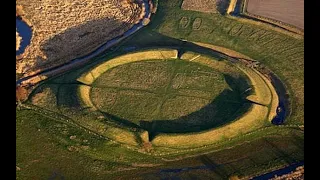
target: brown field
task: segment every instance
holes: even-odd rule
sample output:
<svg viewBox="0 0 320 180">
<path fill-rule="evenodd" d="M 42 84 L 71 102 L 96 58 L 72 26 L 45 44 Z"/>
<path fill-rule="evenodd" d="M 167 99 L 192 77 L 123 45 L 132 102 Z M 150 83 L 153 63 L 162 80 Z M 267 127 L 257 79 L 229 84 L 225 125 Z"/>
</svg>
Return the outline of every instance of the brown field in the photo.
<svg viewBox="0 0 320 180">
<path fill-rule="evenodd" d="M 304 0 L 251 0 L 247 0 L 247 6 L 246 11 L 251 14 L 264 17 L 283 22 L 284 23 L 292 25 L 302 29 L 304 29 Z"/>
<path fill-rule="evenodd" d="M 22 7 L 19 15 L 32 26 L 33 34 L 30 45 L 26 49 L 21 60 L 17 62 L 16 69 L 17 73 L 27 73 L 41 69 L 45 69 L 65 63 L 75 58 L 80 57 L 89 53 L 107 41 L 123 33 L 133 26 L 133 25 L 139 18 L 142 9 L 136 4 L 125 0 L 108 0 L 110 1 L 98 0 L 95 1 L 91 0 L 87 1 L 77 0 L 66 0 L 62 1 L 58 0 L 16 0 L 17 6 Z"/>
<path fill-rule="evenodd" d="M 189 10 L 202 12 L 207 13 L 215 13 L 217 12 L 216 5 L 216 0 L 184 0 L 181 8 L 184 10 Z"/>
</svg>

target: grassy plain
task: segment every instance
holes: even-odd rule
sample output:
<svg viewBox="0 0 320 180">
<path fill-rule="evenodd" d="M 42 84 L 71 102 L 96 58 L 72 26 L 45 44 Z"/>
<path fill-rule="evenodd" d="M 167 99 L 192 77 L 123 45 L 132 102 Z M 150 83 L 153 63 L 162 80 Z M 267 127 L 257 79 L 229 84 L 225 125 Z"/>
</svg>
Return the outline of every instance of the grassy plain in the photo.
<svg viewBox="0 0 320 180">
<path fill-rule="evenodd" d="M 194 51 L 201 51 L 198 45 L 184 41 L 199 42 L 213 45 L 233 50 L 260 62 L 273 71 L 284 83 L 289 92 L 290 101 L 291 101 L 292 112 L 285 122 L 287 124 L 303 124 L 304 122 L 304 68 L 304 41 L 303 36 L 286 32 L 273 27 L 265 25 L 261 22 L 253 23 L 249 20 L 238 18 L 234 18 L 217 14 L 208 14 L 190 11 L 183 11 L 179 6 L 183 0 L 173 0 L 169 2 L 165 1 L 159 1 L 157 14 L 156 14 L 147 28 L 141 31 L 141 34 L 136 34 L 123 43 L 122 47 L 132 47 L 141 48 L 159 46 L 183 46 L 183 49 L 191 49 Z M 196 18 L 201 18 L 202 22 L 199 30 L 193 30 L 192 25 Z M 180 21 L 183 17 L 188 20 L 186 27 L 180 27 Z"/>
<path fill-rule="evenodd" d="M 123 42 L 118 47 L 116 54 L 128 53 L 127 47 L 137 49 L 141 48 L 175 46 L 182 51 L 192 51 L 196 52 L 185 57 L 195 62 L 210 62 L 206 57 L 197 57 L 197 53 L 202 52 L 211 55 L 216 55 L 211 48 L 203 48 L 194 43 L 190 43 L 185 40 L 210 44 L 235 51 L 263 63 L 280 77 L 289 91 L 292 112 L 282 126 L 272 126 L 266 117 L 260 119 L 262 124 L 253 120 L 270 112 L 270 107 L 256 105 L 247 112 L 257 111 L 249 116 L 243 116 L 249 119 L 241 119 L 226 125 L 229 130 L 221 132 L 226 136 L 220 136 L 205 132 L 199 137 L 198 141 L 209 142 L 208 138 L 217 138 L 220 142 L 199 147 L 185 148 L 176 144 L 177 140 L 187 143 L 196 142 L 193 138 L 187 140 L 185 136 L 169 134 L 155 137 L 151 151 L 146 151 L 146 146 L 141 139 L 141 132 L 133 125 L 119 120 L 121 124 L 112 121 L 112 116 L 98 112 L 92 114 L 86 109 L 73 111 L 69 109 L 59 108 L 61 115 L 72 118 L 60 123 L 74 123 L 79 137 L 86 132 L 110 138 L 97 141 L 97 145 L 85 151 L 70 154 L 64 163 L 56 154 L 68 152 L 68 146 L 77 146 L 69 149 L 81 149 L 81 145 L 74 145 L 70 138 L 74 133 L 61 137 L 58 132 L 65 132 L 55 128 L 48 122 L 54 122 L 45 117 L 45 113 L 36 114 L 32 111 L 17 110 L 17 122 L 37 119 L 48 125 L 41 129 L 40 133 L 47 134 L 46 139 L 36 135 L 38 124 L 28 123 L 23 126 L 17 125 L 17 133 L 21 134 L 17 140 L 18 151 L 17 166 L 22 169 L 17 173 L 19 177 L 31 177 L 48 178 L 47 172 L 52 172 L 56 169 L 62 169 L 66 177 L 84 177 L 89 176 L 94 179 L 106 178 L 113 179 L 160 179 L 170 178 L 193 179 L 226 179 L 232 176 L 247 178 L 267 172 L 304 159 L 304 132 L 295 125 L 304 125 L 304 81 L 303 77 L 304 69 L 304 37 L 292 36 L 288 33 L 282 33 L 269 27 L 217 14 L 207 14 L 189 11 L 185 11 L 180 8 L 182 0 L 171 0 L 169 1 L 159 1 L 157 13 L 146 28 Z M 91 68 L 89 64 L 86 68 L 70 72 L 48 81 L 46 86 L 52 87 L 65 83 L 78 85 L 77 77 Z M 46 153 L 40 168 L 24 169 L 25 164 L 33 160 L 34 155 Z M 38 142 L 35 146 L 47 143 L 48 138 L 52 139 L 50 148 L 32 148 L 39 150 L 34 154 L 32 149 L 28 150 L 26 142 Z M 251 121 L 259 129 L 248 133 L 236 132 L 239 127 L 246 129 L 250 128 L 246 121 Z M 229 65 L 223 65 L 218 61 L 214 61 L 220 71 L 229 69 Z M 61 144 L 66 142 L 61 151 L 52 151 L 57 144 Z M 201 19 L 201 24 L 197 22 L 195 26 L 192 25 L 196 18 Z M 80 168 L 71 168 L 73 163 L 77 163 Z M 99 57 L 101 61 L 105 60 L 109 55 Z M 184 22 L 182 27 L 180 22 L 182 18 Z M 31 128 L 30 133 L 24 133 L 29 132 L 26 127 Z M 218 55 L 217 60 L 224 58 Z M 170 145 L 164 144 L 167 139 Z M 124 132 L 129 134 L 123 138 Z M 271 101 L 272 107 L 276 101 Z M 51 110 L 45 112 L 50 115 Z M 274 92 L 270 90 L 273 97 Z M 82 131 L 85 126 L 86 131 Z M 122 154 L 127 154 L 123 158 Z M 80 159 L 90 157 L 84 160 Z"/>
<path fill-rule="evenodd" d="M 109 140 L 104 139 L 83 131 L 71 125 L 57 121 L 56 120 L 30 110 L 19 110 L 17 113 L 16 127 L 17 139 L 17 157 L 16 161 L 17 171 L 17 179 L 43 179 L 54 178 L 77 179 L 151 179 L 172 178 L 176 177 L 188 179 L 196 178 L 201 179 L 206 179 L 210 178 L 219 179 L 224 179 L 233 175 L 241 177 L 257 174 L 281 167 L 285 164 L 289 164 L 303 159 L 303 132 L 297 129 L 282 127 L 274 127 L 253 133 L 247 136 L 240 138 L 236 141 L 227 141 L 226 144 L 221 144 L 215 148 L 207 147 L 207 149 L 193 150 L 192 154 L 188 153 L 190 157 L 181 159 L 182 153 L 179 155 L 170 155 L 164 159 L 131 150 Z M 222 147 L 228 147 L 227 143 L 236 144 L 226 149 Z M 166 159 L 172 159 L 168 162 Z"/>
</svg>

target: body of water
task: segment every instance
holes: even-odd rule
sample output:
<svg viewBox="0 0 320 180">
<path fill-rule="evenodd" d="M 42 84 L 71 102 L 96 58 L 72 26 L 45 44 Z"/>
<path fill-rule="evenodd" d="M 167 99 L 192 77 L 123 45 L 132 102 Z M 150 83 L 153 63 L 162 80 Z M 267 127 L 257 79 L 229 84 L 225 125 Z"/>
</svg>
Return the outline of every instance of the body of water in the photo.
<svg viewBox="0 0 320 180">
<path fill-rule="evenodd" d="M 19 55 L 23 53 L 26 47 L 30 44 L 32 34 L 32 30 L 25 22 L 24 23 L 20 17 L 17 17 L 16 20 L 16 27 L 20 37 L 22 37 L 22 39 L 20 43 L 20 47 L 18 51 L 16 51 L 16 55 Z"/>
<path fill-rule="evenodd" d="M 264 174 L 256 177 L 252 178 L 252 180 L 267 180 L 272 178 L 276 176 L 275 175 L 279 176 L 290 173 L 290 172 L 294 171 L 297 167 L 302 166 L 304 165 L 304 161 L 302 161 L 297 163 L 296 163 L 281 169 L 273 171 L 269 173 Z"/>
</svg>

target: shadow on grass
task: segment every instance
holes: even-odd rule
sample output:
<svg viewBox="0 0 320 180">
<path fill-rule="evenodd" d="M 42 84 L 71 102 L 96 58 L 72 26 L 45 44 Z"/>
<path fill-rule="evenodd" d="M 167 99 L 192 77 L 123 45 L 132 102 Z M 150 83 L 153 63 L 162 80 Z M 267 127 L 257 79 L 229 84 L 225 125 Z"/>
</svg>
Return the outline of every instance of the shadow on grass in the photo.
<svg viewBox="0 0 320 180">
<path fill-rule="evenodd" d="M 213 172 L 220 176 L 223 179 L 228 179 L 228 175 L 229 176 L 226 170 L 220 165 L 216 163 L 211 159 L 207 156 L 205 155 L 203 155 L 199 157 L 201 162 L 205 165 Z"/>
<path fill-rule="evenodd" d="M 149 131 L 149 138 L 150 142 L 158 133 L 186 133 L 199 132 L 220 126 L 229 123 L 246 113 L 251 106 L 251 104 L 244 98 L 251 93 L 248 81 L 243 76 L 235 77 L 225 74 L 224 75 L 225 80 L 231 89 L 224 89 L 214 100 L 199 110 L 173 120 L 161 119 L 150 121 L 140 121 L 139 125 L 128 120 L 106 112 L 100 111 L 107 120 L 120 126 L 125 126 L 132 129 L 143 129 Z M 78 95 L 78 85 L 82 84 L 65 84 L 48 84 L 46 87 L 52 88 L 53 85 L 57 85 L 55 93 L 56 95 L 58 107 L 64 107 L 72 109 L 76 109 L 79 111 L 85 111 L 82 107 Z"/>
<path fill-rule="evenodd" d="M 217 60 L 223 60 L 227 59 L 233 61 L 237 61 L 237 58 L 231 57 L 221 52 L 208 48 L 200 46 L 192 42 L 189 42 L 182 39 L 178 39 L 159 33 L 154 31 L 150 31 L 150 29 L 143 29 L 138 33 L 130 37 L 122 43 L 119 45 L 121 50 L 122 48 L 122 53 L 127 53 L 131 51 L 127 49 L 132 49 L 131 52 L 134 51 L 143 49 L 164 48 L 171 48 L 178 49 L 178 57 L 181 57 L 182 54 L 187 51 L 190 51 L 201 54 L 214 57 Z"/>
<path fill-rule="evenodd" d="M 180 117 L 176 119 L 170 120 L 162 120 L 144 121 L 140 121 L 140 127 L 148 131 L 149 133 L 149 140 L 151 140 L 157 135 L 161 133 L 185 133 L 198 132 L 206 130 L 220 126 L 228 123 L 236 119 L 241 116 L 251 108 L 251 104 L 246 101 L 245 98 L 249 93 L 242 93 L 247 89 L 250 87 L 250 86 L 244 78 L 240 77 L 236 78 L 229 75 L 224 75 L 227 83 L 231 89 L 226 89 L 222 92 L 211 102 L 199 110 L 185 116 Z"/>
<path fill-rule="evenodd" d="M 221 15 L 225 15 L 227 11 L 230 1 L 231 0 L 217 0 L 216 2 L 216 6 L 217 10 Z"/>
<path fill-rule="evenodd" d="M 57 95 L 56 94 L 57 102 L 57 106 L 59 107 L 76 108 L 78 109 L 81 108 L 81 103 L 78 96 L 78 90 L 79 86 L 75 84 L 65 84 L 67 85 L 61 84 L 63 85 L 59 85 Z"/>
<path fill-rule="evenodd" d="M 281 158 L 281 160 L 283 160 L 288 164 L 290 164 L 296 162 L 296 160 L 292 155 L 288 154 L 289 153 L 285 151 L 278 147 L 276 143 L 271 141 L 272 140 L 269 140 L 265 138 L 264 140 L 266 144 L 267 144 L 272 148 L 272 152 L 274 153 L 276 157 Z"/>
</svg>

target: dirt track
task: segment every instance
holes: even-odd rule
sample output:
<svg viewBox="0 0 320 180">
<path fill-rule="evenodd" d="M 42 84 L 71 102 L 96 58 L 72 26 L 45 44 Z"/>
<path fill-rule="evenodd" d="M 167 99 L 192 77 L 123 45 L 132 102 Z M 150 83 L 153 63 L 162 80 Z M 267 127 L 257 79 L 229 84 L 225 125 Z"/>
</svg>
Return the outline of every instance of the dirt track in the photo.
<svg viewBox="0 0 320 180">
<path fill-rule="evenodd" d="M 248 3 L 246 11 L 251 14 L 265 17 L 283 22 L 289 24 L 293 25 L 299 28 L 304 29 L 304 0 L 248 0 Z"/>
</svg>

